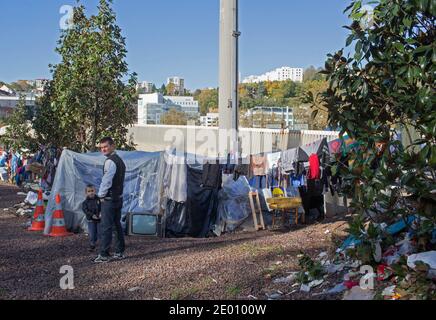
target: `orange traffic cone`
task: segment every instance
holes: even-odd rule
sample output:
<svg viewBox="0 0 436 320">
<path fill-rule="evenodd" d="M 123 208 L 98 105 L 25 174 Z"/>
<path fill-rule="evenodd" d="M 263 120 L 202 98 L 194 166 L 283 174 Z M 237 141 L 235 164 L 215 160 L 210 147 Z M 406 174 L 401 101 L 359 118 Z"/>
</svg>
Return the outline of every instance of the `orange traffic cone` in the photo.
<svg viewBox="0 0 436 320">
<path fill-rule="evenodd" d="M 58 193 L 56 196 L 56 205 L 55 210 L 53 214 L 52 221 L 51 232 L 47 235 L 50 237 L 61 237 L 70 236 L 73 234 L 68 232 L 67 233 L 65 222 L 64 215 L 61 204 L 61 197 Z"/>
<path fill-rule="evenodd" d="M 43 196 L 41 188 L 38 193 L 38 197 L 37 204 L 35 209 L 34 214 L 32 225 L 28 230 L 29 231 L 44 231 L 45 225 L 45 219 L 44 215 L 45 211 L 43 200 Z"/>
</svg>

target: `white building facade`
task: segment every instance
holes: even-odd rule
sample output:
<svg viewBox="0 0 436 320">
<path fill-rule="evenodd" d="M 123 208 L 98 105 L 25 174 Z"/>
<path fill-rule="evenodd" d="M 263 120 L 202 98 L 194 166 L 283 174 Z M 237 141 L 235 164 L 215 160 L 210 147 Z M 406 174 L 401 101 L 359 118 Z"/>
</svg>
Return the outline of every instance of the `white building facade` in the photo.
<svg viewBox="0 0 436 320">
<path fill-rule="evenodd" d="M 293 109 L 289 107 L 270 107 L 258 106 L 248 111 L 245 115 L 251 122 L 252 128 L 261 128 L 263 127 L 271 129 L 281 129 L 284 124 L 284 129 L 294 130 L 295 126 L 295 119 Z"/>
<path fill-rule="evenodd" d="M 6 117 L 6 116 L 10 115 L 13 111 L 18 105 L 20 100 L 20 96 L 4 96 L 0 95 L 0 118 Z M 25 97 L 25 101 L 26 107 L 30 109 L 32 111 L 35 106 L 35 102 L 36 96 L 34 95 L 26 95 Z"/>
<path fill-rule="evenodd" d="M 143 89 L 144 94 L 149 94 L 153 92 L 154 84 L 154 83 L 146 81 L 143 81 L 137 84 L 137 90 L 139 89 Z"/>
<path fill-rule="evenodd" d="M 290 80 L 296 82 L 303 82 L 304 70 L 303 68 L 282 67 L 258 76 L 254 76 L 254 75 L 247 77 L 243 80 L 243 83 L 257 83 L 271 81 L 286 81 Z"/>
<path fill-rule="evenodd" d="M 179 93 L 180 96 L 183 96 L 185 93 L 185 81 L 183 78 L 179 77 L 171 77 L 167 79 L 167 85 L 172 84 L 174 85 L 175 89 L 175 91 Z"/>
<path fill-rule="evenodd" d="M 199 112 L 199 106 L 198 101 L 194 101 L 194 97 L 170 96 L 164 96 L 159 93 L 154 93 L 152 94 L 143 94 L 139 95 L 138 108 L 138 124 L 143 125 L 152 124 L 156 125 L 161 124 L 161 117 L 172 109 L 185 113 L 189 119 L 198 118 Z"/>
<path fill-rule="evenodd" d="M 200 118 L 200 122 L 201 126 L 206 127 L 218 127 L 219 123 L 219 113 L 209 113 L 205 116 L 201 116 Z"/>
</svg>

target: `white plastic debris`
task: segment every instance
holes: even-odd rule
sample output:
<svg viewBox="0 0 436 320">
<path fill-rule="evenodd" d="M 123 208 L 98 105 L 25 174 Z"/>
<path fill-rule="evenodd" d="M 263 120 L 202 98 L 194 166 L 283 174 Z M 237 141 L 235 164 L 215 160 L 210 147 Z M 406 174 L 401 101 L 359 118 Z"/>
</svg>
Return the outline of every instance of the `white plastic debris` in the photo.
<svg viewBox="0 0 436 320">
<path fill-rule="evenodd" d="M 396 287 L 395 285 L 393 286 L 388 287 L 383 290 L 382 295 L 387 297 L 391 297 L 395 296 L 395 291 Z"/>
<path fill-rule="evenodd" d="M 374 259 L 377 263 L 381 262 L 382 258 L 382 249 L 380 243 L 381 242 L 377 242 L 375 246 L 375 251 L 373 255 Z"/>
<path fill-rule="evenodd" d="M 143 288 L 138 287 L 134 287 L 127 290 L 130 292 L 133 292 L 141 290 Z"/>
<path fill-rule="evenodd" d="M 373 300 L 375 295 L 375 292 L 371 290 L 365 290 L 359 287 L 360 286 L 355 286 L 350 290 L 345 293 L 343 300 L 355 300 L 360 301 Z"/>
<path fill-rule="evenodd" d="M 324 233 L 325 235 L 326 233 L 326 235 L 330 233 L 330 230 L 326 230 Z"/>
<path fill-rule="evenodd" d="M 18 192 L 17 195 L 20 196 L 27 196 L 27 194 L 22 192 Z"/>
<path fill-rule="evenodd" d="M 298 273 L 296 272 L 286 277 L 284 277 L 273 280 L 273 283 L 276 284 L 285 284 L 294 282 L 296 280 L 297 276 Z"/>
<path fill-rule="evenodd" d="M 38 198 L 38 194 L 35 193 L 31 191 L 29 191 L 26 197 L 25 202 L 26 203 L 28 203 L 32 205 L 36 205 Z"/>
<path fill-rule="evenodd" d="M 315 280 L 310 283 L 309 282 L 309 287 L 312 288 L 314 288 L 322 284 L 323 282 L 324 284 L 324 280 L 323 279 L 321 280 Z"/>
<path fill-rule="evenodd" d="M 411 241 L 411 240 L 406 238 L 406 239 L 398 243 L 397 242 L 397 246 L 400 246 L 398 253 L 400 255 L 410 255 L 415 252 L 415 248 Z"/>
<path fill-rule="evenodd" d="M 327 294 L 336 294 L 344 292 L 348 289 L 347 288 L 343 283 L 341 283 L 337 285 L 331 289 L 327 291 Z"/>
<path fill-rule="evenodd" d="M 329 264 L 325 269 L 326 272 L 330 274 L 334 274 L 338 272 L 340 272 L 344 270 L 345 266 L 344 264 Z"/>
<path fill-rule="evenodd" d="M 300 288 L 301 293 L 302 292 L 309 293 L 311 291 L 311 287 L 308 285 L 302 284 Z"/>
<path fill-rule="evenodd" d="M 321 259 L 328 256 L 328 253 L 327 252 L 323 252 L 321 253 L 320 253 L 318 257 Z"/>
<path fill-rule="evenodd" d="M 428 251 L 430 252 L 426 252 L 412 255 L 408 257 L 407 266 L 413 269 L 417 268 L 416 267 L 416 263 L 421 262 L 422 262 L 426 264 L 431 268 L 429 269 L 436 269 L 436 251 Z"/>
<path fill-rule="evenodd" d="M 267 293 L 268 300 L 277 300 L 281 298 L 282 298 L 283 294 L 278 292 L 274 293 L 273 293 L 269 295 Z"/>
</svg>

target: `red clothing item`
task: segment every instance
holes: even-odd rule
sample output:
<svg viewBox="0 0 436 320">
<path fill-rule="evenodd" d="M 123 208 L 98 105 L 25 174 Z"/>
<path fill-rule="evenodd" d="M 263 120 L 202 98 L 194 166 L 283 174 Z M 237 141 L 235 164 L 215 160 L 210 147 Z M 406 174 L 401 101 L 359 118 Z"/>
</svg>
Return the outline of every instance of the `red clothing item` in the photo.
<svg viewBox="0 0 436 320">
<path fill-rule="evenodd" d="M 312 154 L 309 159 L 309 163 L 310 167 L 308 173 L 308 179 L 313 180 L 318 180 L 321 178 L 320 163 L 318 155 L 314 154 Z"/>
</svg>

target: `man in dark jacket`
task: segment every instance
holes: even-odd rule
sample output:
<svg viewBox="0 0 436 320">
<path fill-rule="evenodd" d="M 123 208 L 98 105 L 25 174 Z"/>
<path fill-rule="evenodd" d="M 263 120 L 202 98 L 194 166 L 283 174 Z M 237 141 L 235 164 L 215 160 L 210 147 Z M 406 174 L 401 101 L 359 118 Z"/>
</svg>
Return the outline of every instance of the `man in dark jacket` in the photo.
<svg viewBox="0 0 436 320">
<path fill-rule="evenodd" d="M 111 258 L 110 251 L 112 240 L 112 234 L 115 230 L 115 246 L 116 252 L 112 258 L 116 260 L 121 260 L 125 258 L 124 254 L 125 250 L 125 242 L 123 230 L 121 224 L 121 212 L 123 204 L 123 191 L 126 167 L 122 159 L 115 153 L 116 147 L 112 138 L 105 138 L 100 141 L 100 148 L 106 159 L 104 166 L 104 175 L 98 192 L 98 196 L 101 200 L 102 204 L 102 215 L 101 213 L 102 223 L 101 228 L 102 233 L 100 245 L 100 254 L 95 260 L 96 263 L 102 263 L 109 262 Z"/>
</svg>

